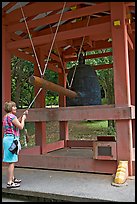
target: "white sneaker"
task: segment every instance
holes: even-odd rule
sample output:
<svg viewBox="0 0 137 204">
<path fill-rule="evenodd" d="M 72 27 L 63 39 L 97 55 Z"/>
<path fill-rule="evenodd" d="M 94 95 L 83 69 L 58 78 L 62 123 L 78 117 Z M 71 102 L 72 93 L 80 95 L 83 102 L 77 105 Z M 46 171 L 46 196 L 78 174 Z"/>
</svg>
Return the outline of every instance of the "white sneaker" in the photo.
<svg viewBox="0 0 137 204">
<path fill-rule="evenodd" d="M 19 185 L 21 184 L 17 183 L 11 182 L 13 183 L 8 184 L 10 183 L 7 183 L 7 188 L 16 188 L 21 186 Z"/>
</svg>

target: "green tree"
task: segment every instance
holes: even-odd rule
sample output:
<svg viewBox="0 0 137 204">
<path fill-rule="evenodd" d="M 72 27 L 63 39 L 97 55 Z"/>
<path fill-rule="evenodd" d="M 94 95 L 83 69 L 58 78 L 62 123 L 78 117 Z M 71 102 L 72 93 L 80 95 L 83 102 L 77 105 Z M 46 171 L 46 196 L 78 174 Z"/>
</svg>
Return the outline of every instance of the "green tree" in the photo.
<svg viewBox="0 0 137 204">
<path fill-rule="evenodd" d="M 101 70 L 97 70 L 96 72 L 99 79 L 99 81 L 100 85 L 104 92 L 104 100 L 106 104 L 113 104 L 115 103 L 114 98 L 114 81 L 113 66 L 112 68 Z M 87 61 L 86 63 L 90 64 L 92 66 L 104 64 L 111 64 L 113 63 L 113 59 L 112 56 L 107 56 L 109 57 L 105 57 L 94 59 L 85 60 Z M 110 49 L 104 49 L 90 52 L 90 54 L 97 54 L 101 53 L 108 52 L 112 51 L 112 48 L 108 48 Z M 108 122 L 108 126 L 113 129 L 115 125 L 113 120 L 109 120 Z"/>
<path fill-rule="evenodd" d="M 17 106 L 17 107 L 21 108 L 25 106 L 28 106 L 34 96 L 33 89 L 34 89 L 32 85 L 28 82 L 29 77 L 33 74 L 34 69 L 33 64 L 29 62 L 14 56 L 11 60 L 11 75 L 12 81 L 11 85 L 12 89 L 11 90 L 12 96 L 12 100 L 16 102 Z"/>
<path fill-rule="evenodd" d="M 48 106 L 54 105 L 58 105 L 58 93 L 54 92 L 50 90 L 47 90 L 46 95 L 46 105 L 50 105 Z M 44 78 L 45 76 L 45 79 L 56 84 L 57 84 L 58 80 L 58 74 L 50 70 L 46 70 L 45 73 Z"/>
<path fill-rule="evenodd" d="M 14 100 L 17 104 L 17 106 L 21 108 L 25 106 L 28 106 L 33 99 L 34 97 L 34 88 L 28 81 L 29 77 L 33 74 L 34 70 L 34 67 L 32 63 L 18 58 L 17 57 L 13 57 L 11 62 L 12 68 L 12 100 Z M 114 94 L 113 73 L 113 69 L 111 68 L 112 69 L 98 70 L 96 72 L 99 79 L 100 86 L 104 93 L 104 97 L 107 104 L 114 104 Z M 90 64 L 92 66 L 104 64 L 109 64 L 113 62 L 113 60 L 111 56 L 109 57 L 105 57 L 94 59 L 88 59 L 86 60 L 86 64 Z M 46 97 L 46 105 L 57 105 L 58 103 L 58 93 L 53 92 L 49 90 L 47 90 Z M 45 79 L 46 79 L 54 83 L 57 83 L 58 79 L 58 74 L 50 70 L 46 70 L 45 75 Z M 111 47 L 110 49 L 105 49 L 89 52 L 86 53 L 88 54 L 95 54 L 112 51 Z M 74 66 L 77 65 L 76 62 L 71 62 L 67 63 L 67 65 L 68 70 L 69 69 Z M 109 126 L 113 124 L 109 121 Z"/>
</svg>

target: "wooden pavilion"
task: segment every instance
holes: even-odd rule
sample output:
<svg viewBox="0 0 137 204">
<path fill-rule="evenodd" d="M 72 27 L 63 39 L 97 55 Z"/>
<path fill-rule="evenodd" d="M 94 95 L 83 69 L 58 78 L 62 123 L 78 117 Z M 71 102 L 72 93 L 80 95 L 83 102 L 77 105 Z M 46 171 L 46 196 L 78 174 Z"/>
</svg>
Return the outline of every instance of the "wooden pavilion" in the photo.
<svg viewBox="0 0 137 204">
<path fill-rule="evenodd" d="M 59 108 L 45 108 L 45 99 L 46 91 L 42 90 L 35 101 L 35 108 L 30 108 L 27 122 L 35 122 L 35 146 L 22 149 L 17 166 L 25 167 L 66 170 L 91 172 L 108 173 L 112 174 L 116 172 L 118 161 L 123 160 L 128 161 L 128 169 L 129 175 L 135 175 L 135 162 L 134 158 L 135 142 L 135 2 L 21 2 L 2 2 L 2 108 L 6 100 L 7 101 L 11 100 L 11 57 L 14 55 L 25 60 L 28 60 L 34 64 L 34 75 L 41 78 L 39 67 L 36 58 L 33 47 L 34 46 L 42 71 L 44 70 L 45 64 L 50 52 L 50 58 L 46 68 L 58 73 L 58 82 L 59 86 L 66 87 L 66 79 L 68 71 L 66 66 L 66 62 L 77 61 L 76 51 L 80 48 L 82 40 L 84 39 L 83 48 L 86 52 L 91 51 L 112 48 L 112 52 L 85 56 L 88 59 L 98 58 L 108 56 L 113 56 L 113 64 L 96 65 L 94 70 L 114 68 L 114 90 L 115 104 L 110 105 L 66 107 L 66 96 L 59 93 Z M 103 141 L 69 140 L 68 121 L 79 121 L 81 120 L 114 120 L 116 124 L 116 141 Z M 60 140 L 53 143 L 46 143 L 46 121 L 59 121 Z M 99 155 L 98 149 L 99 145 L 111 148 L 111 155 Z M 78 148 L 78 153 L 75 155 L 71 154 L 66 156 L 64 151 L 69 148 L 73 150 Z M 86 153 L 90 149 L 94 155 Z M 39 87 L 35 86 L 35 95 Z M 24 110 L 18 110 L 19 116 Z M 83 149 L 87 151 L 82 153 Z"/>
</svg>

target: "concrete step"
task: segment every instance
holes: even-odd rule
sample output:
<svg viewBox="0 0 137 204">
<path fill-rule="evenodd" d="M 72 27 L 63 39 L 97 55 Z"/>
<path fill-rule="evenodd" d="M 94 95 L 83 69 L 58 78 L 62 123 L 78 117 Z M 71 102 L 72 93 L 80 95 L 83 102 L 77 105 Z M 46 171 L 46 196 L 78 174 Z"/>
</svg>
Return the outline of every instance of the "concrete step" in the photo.
<svg viewBox="0 0 137 204">
<path fill-rule="evenodd" d="M 111 184 L 113 181 L 113 176 L 111 175 L 79 172 L 75 172 L 63 171 L 39 169 L 23 168 L 15 167 L 15 176 L 22 179 L 21 186 L 15 189 L 6 189 L 7 175 L 7 167 L 2 167 L 2 194 L 5 195 L 23 196 L 28 199 L 35 199 L 38 203 L 41 199 L 44 202 L 48 200 L 58 202 L 56 201 L 71 202 L 129 202 L 135 202 L 135 179 L 127 180 L 127 185 L 124 185 L 121 187 L 112 186 Z"/>
</svg>

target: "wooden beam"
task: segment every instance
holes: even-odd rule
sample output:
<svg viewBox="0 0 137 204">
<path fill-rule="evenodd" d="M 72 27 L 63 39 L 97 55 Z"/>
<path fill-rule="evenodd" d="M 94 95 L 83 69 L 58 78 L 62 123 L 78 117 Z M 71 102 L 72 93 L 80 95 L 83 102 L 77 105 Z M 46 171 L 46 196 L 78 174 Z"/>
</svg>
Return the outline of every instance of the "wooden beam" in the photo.
<svg viewBox="0 0 137 204">
<path fill-rule="evenodd" d="M 9 2 L 7 5 L 2 8 L 2 16 L 7 15 L 6 12 L 18 2 Z"/>
<path fill-rule="evenodd" d="M 59 56 L 55 55 L 56 54 L 51 53 L 50 57 L 54 60 L 60 63 L 60 59 Z"/>
<path fill-rule="evenodd" d="M 58 92 L 60 96 L 61 95 L 64 95 L 70 97 L 70 98 L 74 98 L 78 96 L 76 92 L 70 90 L 58 85 L 58 84 L 53 83 L 43 79 L 39 77 L 33 76 L 31 76 L 29 80 L 31 84 L 36 85 L 38 87 L 43 88 L 47 90 L 52 90 L 50 91 Z"/>
<path fill-rule="evenodd" d="M 112 46 L 112 42 L 109 42 L 105 40 L 100 40 L 96 41 L 93 41 L 93 46 L 92 44 L 91 50 L 98 50 L 102 49 L 111 48 Z"/>
<path fill-rule="evenodd" d="M 36 64 L 36 59 L 35 58 L 31 56 L 26 54 L 23 52 L 16 50 L 12 50 L 11 54 L 16 56 L 17 57 L 18 57 L 25 60 L 29 61 L 34 64 L 35 62 Z M 47 70 L 48 69 L 58 73 L 62 73 L 62 69 L 58 67 L 57 69 L 52 63 L 48 62 Z"/>
<path fill-rule="evenodd" d="M 47 69 L 51 70 L 52 71 L 57 73 L 61 73 L 62 75 L 63 72 L 61 68 L 60 67 L 56 67 L 56 65 L 52 64 L 54 63 L 48 62 Z"/>
<path fill-rule="evenodd" d="M 33 108 L 29 110 L 29 114 L 27 117 L 26 121 L 31 122 L 50 121 L 73 121 L 92 120 L 121 120 L 134 119 L 135 117 L 135 106 L 119 106 L 115 107 L 114 105 L 97 105 L 93 106 L 81 106 L 70 107 L 50 108 Z M 17 110 L 17 115 L 19 116 L 23 114 L 24 110 L 20 109 Z"/>
<path fill-rule="evenodd" d="M 61 140 L 51 143 L 46 144 L 47 153 L 48 152 L 54 151 L 58 149 L 64 148 L 64 140 Z"/>
<path fill-rule="evenodd" d="M 135 31 L 135 22 L 132 22 L 131 24 L 131 28 L 134 33 Z"/>
<path fill-rule="evenodd" d="M 37 14 L 43 13 L 54 10 L 61 9 L 63 8 L 64 2 L 53 2 L 55 3 L 51 2 L 34 2 L 33 4 L 26 6 L 23 7 L 23 12 L 24 10 L 25 17 L 30 17 L 34 15 L 39 15 Z M 19 22 L 19 21 L 22 17 L 21 9 L 19 9 L 21 8 L 17 9 L 6 16 L 6 21 L 8 25 L 11 24 L 13 24 L 15 22 Z M 74 5 L 81 4 L 80 2 L 67 2 L 66 7 L 70 7 Z"/>
<path fill-rule="evenodd" d="M 4 109 L 4 105 L 6 101 L 10 101 L 11 99 L 11 54 L 7 49 L 7 43 L 10 39 L 10 37 L 7 32 L 6 29 L 5 23 L 5 19 L 3 17 L 2 20 L 2 64 L 1 71 L 2 93 L 2 100 L 1 98 L 2 104 L 2 117 L 3 117 L 5 113 Z"/>
<path fill-rule="evenodd" d="M 131 95 L 130 84 L 129 65 L 129 52 L 128 48 L 127 31 L 126 20 L 125 22 L 126 16 L 126 7 L 124 3 L 125 2 L 110 2 L 111 6 L 111 26 L 113 51 L 114 69 L 114 88 L 115 102 L 116 106 L 126 106 L 131 104 Z M 120 121 L 116 121 L 117 143 L 117 159 L 120 160 L 126 160 L 128 161 L 128 165 L 129 175 L 132 175 L 132 146 L 133 144 L 132 139 L 133 141 L 132 134 L 132 122 L 129 118 L 129 120 Z M 118 19 L 120 23 L 120 26 L 114 26 L 114 21 Z M 123 138 L 123 134 L 124 136 L 124 141 Z"/>
<path fill-rule="evenodd" d="M 111 64 L 106 64 L 98 65 L 94 66 L 94 69 L 97 70 L 101 70 L 106 69 L 113 68 L 113 63 Z"/>
<path fill-rule="evenodd" d="M 96 65 L 92 67 L 96 70 L 100 70 L 113 68 L 113 64 L 104 64 L 100 65 Z M 69 71 L 69 69 L 66 69 L 65 71 L 66 75 Z"/>
<path fill-rule="evenodd" d="M 93 147 L 93 141 L 89 140 L 85 140 L 81 139 L 83 140 L 67 140 L 67 147 L 91 147 L 89 148 Z"/>
<path fill-rule="evenodd" d="M 11 33 L 10 36 L 11 41 L 15 41 L 20 40 L 23 38 L 21 36 L 16 34 L 17 33 Z"/>
<path fill-rule="evenodd" d="M 64 25 L 60 25 L 59 29 L 60 33 L 62 31 L 74 30 L 73 29 L 79 28 L 79 29 L 86 26 L 87 24 L 87 19 L 85 19 L 79 22 L 73 23 L 68 22 L 70 23 L 65 23 Z M 94 19 L 90 19 L 89 22 L 88 26 L 91 26 L 100 24 L 108 22 L 110 22 L 110 16 L 102 16 L 104 17 Z M 44 35 L 50 34 L 53 33 L 52 34 L 56 32 L 56 28 L 54 28 L 56 27 L 52 28 L 52 32 L 51 31 L 51 29 L 47 28 L 41 31 L 37 32 L 32 32 L 31 35 L 32 33 L 32 38 Z M 81 45 L 82 39 L 79 40 L 81 40 L 78 45 L 78 43 L 79 39 L 67 39 L 67 44 L 72 45 L 73 47 Z M 84 42 L 84 43 L 83 47 L 87 41 L 90 40 L 90 41 L 92 40 L 87 38 L 89 37 L 85 37 Z"/>
<path fill-rule="evenodd" d="M 92 39 L 95 40 L 101 40 L 106 39 L 110 37 L 111 37 L 110 26 L 110 22 L 106 22 L 108 23 L 103 23 L 98 25 L 88 26 L 90 27 L 85 27 L 78 29 L 74 29 L 69 31 L 59 32 L 56 38 L 56 42 L 74 38 L 76 38 L 91 35 L 92 33 Z M 25 39 L 15 42 L 11 42 L 7 44 L 7 48 L 9 49 L 24 48 L 30 46 L 30 39 Z M 42 45 L 51 42 L 53 38 L 53 34 L 49 34 L 51 35 L 46 35 L 38 37 L 34 37 L 33 40 L 33 42 L 34 46 L 38 45 Z"/>
<path fill-rule="evenodd" d="M 91 172 L 102 173 L 115 174 L 117 167 L 117 160 L 100 160 L 92 159 L 92 154 L 90 158 L 85 158 L 82 156 L 76 156 L 52 155 L 50 152 L 47 157 L 45 154 L 41 155 L 36 155 L 38 154 L 33 155 L 29 154 L 25 155 L 20 154 L 20 158 L 18 162 L 17 161 L 16 166 L 20 167 L 24 167 L 44 169 L 64 170 L 80 172 Z M 84 203 L 84 198 L 83 201 Z"/>
<path fill-rule="evenodd" d="M 135 2 L 125 2 L 125 5 L 128 6 L 134 6 L 135 8 Z"/>
<path fill-rule="evenodd" d="M 33 64 L 35 61 L 35 59 L 34 58 L 30 56 L 25 54 L 25 52 L 31 52 L 32 52 L 32 48 L 27 48 L 23 49 L 24 52 L 21 52 L 16 50 L 12 50 L 12 54 L 15 54 L 16 56 L 21 58 L 25 60 L 31 61 Z M 94 42 L 94 50 L 101 48 L 101 49 L 111 47 L 111 42 L 103 41 L 98 41 Z M 109 56 L 113 54 L 110 52 L 105 52 L 107 53 L 98 54 L 94 54 L 86 56 L 86 59 L 90 59 L 95 58 Z M 63 56 L 65 62 L 74 61 L 78 60 L 77 59 L 77 57 L 73 56 L 71 51 L 70 54 L 71 55 L 65 55 L 70 53 L 64 52 L 63 53 L 64 58 Z M 53 71 L 58 73 L 62 73 L 62 69 L 54 67 L 56 66 L 50 62 L 48 62 L 48 69 L 52 70 Z M 46 56 L 47 54 L 48 56 L 48 51 L 50 48 L 50 46 L 41 46 L 41 48 Z M 57 43 L 61 46 L 61 45 L 67 46 L 64 44 Z M 92 49 L 88 50 L 86 51 L 91 51 Z M 60 59 L 58 59 L 58 62 L 60 62 Z M 51 54 L 52 56 L 52 53 Z"/>
<path fill-rule="evenodd" d="M 97 5 L 93 6 L 89 6 L 82 8 L 77 9 L 73 11 L 69 11 L 64 13 L 63 12 L 62 21 L 66 21 L 71 19 L 78 18 L 84 16 L 92 15 L 92 14 L 100 12 L 110 10 L 108 1 L 107 3 L 101 3 Z M 29 28 L 32 29 L 38 26 L 44 26 L 46 22 L 46 25 L 58 22 L 60 18 L 60 14 L 53 14 L 55 15 L 48 16 L 40 19 L 28 21 L 27 22 Z M 16 23 L 18 24 L 10 25 L 8 27 L 8 32 L 14 32 L 18 29 L 19 30 L 26 30 L 25 24 L 23 23 Z"/>
<path fill-rule="evenodd" d="M 129 49 L 133 50 L 134 48 L 133 43 L 129 35 L 128 34 L 127 32 L 127 38 L 129 46 Z"/>
<path fill-rule="evenodd" d="M 25 54 L 25 53 L 18 50 L 12 50 L 11 54 L 16 56 L 17 57 L 18 57 L 31 62 L 33 63 L 37 63 L 36 62 L 35 58 L 30 55 Z"/>
<path fill-rule="evenodd" d="M 83 46 L 86 51 L 92 51 L 104 49 L 111 48 L 112 46 L 112 42 L 107 42 L 109 41 L 105 40 L 92 41 L 92 45 L 91 46 L 89 45 L 88 47 L 89 42 L 88 38 L 90 38 L 90 36 L 87 37 L 86 36 L 84 42 L 88 44 L 84 44 Z M 80 40 L 79 42 L 79 39 L 75 39 L 74 42 L 74 47 L 80 47 L 82 41 Z M 63 53 L 63 54 L 65 58 L 64 51 Z M 66 53 L 66 58 L 67 56 L 67 51 Z"/>
<path fill-rule="evenodd" d="M 63 51 L 63 56 L 66 56 L 72 54 L 76 54 L 76 50 L 77 52 L 76 48 L 73 47 L 69 47 L 69 48 Z"/>
<path fill-rule="evenodd" d="M 112 56 L 112 52 L 104 52 L 106 53 L 96 54 L 91 54 L 84 57 L 85 59 L 89 59 L 100 58 L 108 56 Z M 74 57 L 65 56 L 64 59 L 65 62 L 73 61 L 77 61 L 77 57 L 73 56 Z"/>
</svg>

